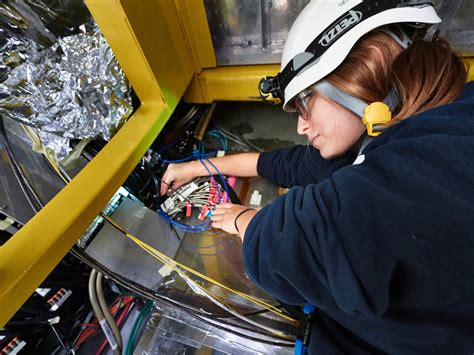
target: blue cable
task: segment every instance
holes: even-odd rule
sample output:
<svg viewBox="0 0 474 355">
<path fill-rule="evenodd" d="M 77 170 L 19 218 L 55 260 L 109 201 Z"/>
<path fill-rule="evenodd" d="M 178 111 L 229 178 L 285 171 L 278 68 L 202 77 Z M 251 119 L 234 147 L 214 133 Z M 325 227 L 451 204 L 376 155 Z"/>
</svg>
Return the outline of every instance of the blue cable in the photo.
<svg viewBox="0 0 474 355">
<path fill-rule="evenodd" d="M 215 165 L 206 157 L 204 159 L 213 167 L 221 179 L 222 183 L 223 181 L 224 188 L 226 192 L 227 196 L 228 199 L 230 195 L 229 194 L 228 187 L 226 181 L 223 176 L 219 171 Z"/>
<path fill-rule="evenodd" d="M 211 223 L 206 223 L 206 222 L 196 225 L 189 225 L 180 223 L 170 218 L 164 211 L 160 210 L 161 211 L 157 211 L 162 215 L 162 217 L 174 226 L 183 231 L 188 232 L 202 232 L 210 229 L 211 227 Z"/>
<path fill-rule="evenodd" d="M 159 212 L 163 215 L 165 219 L 166 219 L 173 224 L 179 226 L 181 226 L 189 228 L 189 229 L 196 228 L 206 227 L 209 224 L 205 222 L 194 226 L 190 225 L 183 224 L 179 222 L 175 221 L 168 216 L 164 211 L 160 210 Z"/>
<path fill-rule="evenodd" d="M 207 153 L 203 155 L 197 150 L 195 150 L 192 155 L 189 156 L 178 160 L 168 160 L 161 158 L 161 155 L 159 158 L 162 162 L 169 163 L 169 164 L 174 163 L 178 163 L 185 162 L 193 160 L 202 156 L 205 157 L 214 156 L 212 155 L 216 154 L 216 151 L 214 151 Z"/>
<path fill-rule="evenodd" d="M 216 187 L 216 188 L 218 195 L 218 203 L 221 203 L 221 196 L 220 192 L 219 185 L 213 175 L 208 168 L 201 157 L 198 158 L 198 159 L 205 168 L 210 177 L 213 181 Z M 205 157 L 203 157 L 203 158 L 209 162 L 209 160 Z"/>
<path fill-rule="evenodd" d="M 190 161 L 197 158 L 205 168 L 210 177 L 213 181 L 217 189 L 218 197 L 218 202 L 221 203 L 221 195 L 218 183 L 204 161 L 205 160 L 210 164 L 217 173 L 222 181 L 228 198 L 229 194 L 228 187 L 226 181 L 215 165 L 208 159 L 209 156 L 213 156 L 216 152 L 205 153 L 205 147 L 203 142 L 201 140 L 199 148 L 194 151 L 192 155 L 178 160 L 168 160 L 164 159 L 159 155 L 160 161 L 167 163 L 178 163 Z M 171 224 L 181 230 L 187 232 L 202 232 L 210 229 L 212 222 L 206 223 L 206 222 L 196 225 L 189 225 L 177 222 L 167 215 L 164 211 L 160 210 L 159 213 Z M 217 138 L 223 147 L 224 151 L 227 151 L 228 145 L 226 136 L 221 132 L 217 130 L 213 130 L 206 133 L 206 134 Z M 159 150 L 158 154 L 177 144 L 180 141 L 176 141 Z"/>
<path fill-rule="evenodd" d="M 182 159 L 176 160 L 167 160 L 160 157 L 159 159 L 163 162 L 166 163 L 178 163 L 190 161 L 194 159 L 196 157 L 193 155 L 190 156 Z"/>
</svg>

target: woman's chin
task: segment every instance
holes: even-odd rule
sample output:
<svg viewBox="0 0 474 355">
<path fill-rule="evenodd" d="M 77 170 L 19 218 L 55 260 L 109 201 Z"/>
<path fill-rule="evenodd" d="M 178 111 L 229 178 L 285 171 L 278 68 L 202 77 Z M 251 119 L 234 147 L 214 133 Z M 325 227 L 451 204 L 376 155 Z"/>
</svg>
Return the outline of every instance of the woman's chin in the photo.
<svg viewBox="0 0 474 355">
<path fill-rule="evenodd" d="M 322 148 L 315 148 L 319 150 L 321 157 L 327 160 L 333 159 L 343 155 L 345 153 L 339 153 L 326 149 L 325 150 L 323 146 Z"/>
<path fill-rule="evenodd" d="M 333 157 L 333 155 L 323 151 L 324 150 L 319 149 L 319 150 L 321 157 L 327 160 L 332 159 Z"/>
</svg>

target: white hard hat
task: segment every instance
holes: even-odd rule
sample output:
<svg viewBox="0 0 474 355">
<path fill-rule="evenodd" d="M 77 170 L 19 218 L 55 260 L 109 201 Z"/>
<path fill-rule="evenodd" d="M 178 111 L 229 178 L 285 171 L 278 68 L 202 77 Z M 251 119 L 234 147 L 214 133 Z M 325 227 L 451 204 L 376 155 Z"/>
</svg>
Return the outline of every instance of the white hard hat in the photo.
<svg viewBox="0 0 474 355">
<path fill-rule="evenodd" d="M 289 103 L 302 91 L 321 80 L 333 71 L 341 64 L 357 41 L 367 33 L 381 26 L 399 23 L 426 24 L 433 24 L 441 21 L 431 3 L 426 1 L 394 0 L 311 0 L 298 17 L 292 27 L 287 38 L 282 58 L 281 71 L 271 84 L 262 81 L 259 88 L 278 88 L 279 94 L 275 91 L 272 96 L 277 96 L 284 101 L 283 107 L 285 111 L 295 111 Z"/>
</svg>

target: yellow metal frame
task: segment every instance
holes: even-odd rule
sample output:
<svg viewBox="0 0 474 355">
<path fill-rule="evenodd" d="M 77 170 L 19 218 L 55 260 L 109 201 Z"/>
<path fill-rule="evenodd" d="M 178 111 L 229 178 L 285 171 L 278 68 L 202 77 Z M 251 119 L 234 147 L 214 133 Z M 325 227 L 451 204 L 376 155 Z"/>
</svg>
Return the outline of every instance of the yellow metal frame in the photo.
<svg viewBox="0 0 474 355">
<path fill-rule="evenodd" d="M 194 74 L 199 72 L 203 66 L 216 65 L 209 30 L 202 29 L 198 38 L 187 38 L 186 29 L 194 31 L 196 26 L 203 26 L 201 22 L 186 23 L 204 12 L 203 2 L 196 0 L 140 0 L 139 7 L 135 0 L 86 0 L 87 5 L 109 43 L 141 101 L 141 106 L 101 152 L 61 191 L 32 219 L 6 243 L 0 249 L 0 327 L 4 326 L 11 317 L 60 261 L 106 204 L 133 169 L 161 130 L 188 86 Z"/>
<path fill-rule="evenodd" d="M 184 97 L 187 102 L 200 103 L 210 103 L 214 101 L 260 101 L 260 96 L 258 90 L 258 83 L 263 76 L 275 75 L 280 70 L 280 65 L 255 65 L 253 66 L 238 66 L 220 67 L 212 69 L 205 69 L 195 76 Z"/>
</svg>

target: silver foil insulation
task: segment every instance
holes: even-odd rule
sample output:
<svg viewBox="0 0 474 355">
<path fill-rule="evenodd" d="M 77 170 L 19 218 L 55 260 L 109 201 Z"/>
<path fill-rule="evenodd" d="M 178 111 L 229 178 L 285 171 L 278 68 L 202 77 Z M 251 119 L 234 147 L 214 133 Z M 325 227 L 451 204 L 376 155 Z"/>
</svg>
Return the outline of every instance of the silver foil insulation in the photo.
<svg viewBox="0 0 474 355">
<path fill-rule="evenodd" d="M 37 128 L 44 146 L 54 151 L 59 160 L 66 159 L 71 152 L 71 140 L 78 140 L 100 138 L 109 140 L 121 125 L 132 113 L 130 86 L 111 49 L 97 27 L 89 26 L 88 32 L 85 25 L 80 27 L 79 33 L 62 37 L 52 33 L 48 28 L 54 21 L 55 14 L 63 21 L 62 11 L 50 14 L 50 24 L 42 23 L 37 12 L 47 6 L 37 8 L 43 1 L 35 1 L 35 8 L 24 1 L 8 1 L 0 5 L 0 33 L 1 37 L 0 78 L 0 114 L 27 125 Z"/>
</svg>

